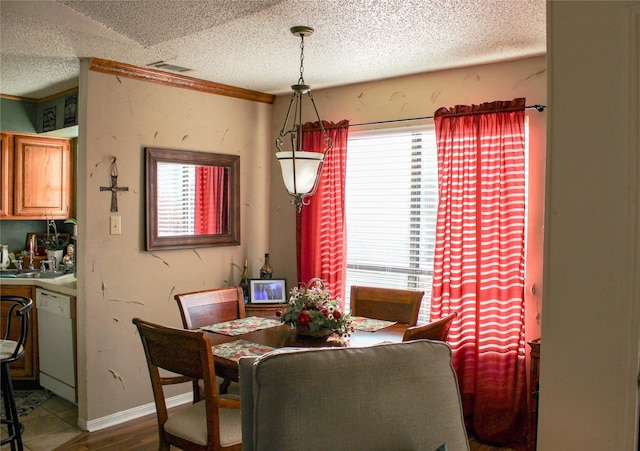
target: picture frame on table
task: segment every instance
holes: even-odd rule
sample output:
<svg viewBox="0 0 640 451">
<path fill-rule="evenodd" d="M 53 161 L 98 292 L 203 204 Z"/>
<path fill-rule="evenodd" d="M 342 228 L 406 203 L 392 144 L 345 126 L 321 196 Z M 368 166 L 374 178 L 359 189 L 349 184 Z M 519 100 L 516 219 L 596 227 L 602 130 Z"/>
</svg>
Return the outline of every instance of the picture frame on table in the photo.
<svg viewBox="0 0 640 451">
<path fill-rule="evenodd" d="M 255 304 L 284 304 L 288 302 L 287 298 L 286 279 L 249 279 L 249 302 Z"/>
</svg>

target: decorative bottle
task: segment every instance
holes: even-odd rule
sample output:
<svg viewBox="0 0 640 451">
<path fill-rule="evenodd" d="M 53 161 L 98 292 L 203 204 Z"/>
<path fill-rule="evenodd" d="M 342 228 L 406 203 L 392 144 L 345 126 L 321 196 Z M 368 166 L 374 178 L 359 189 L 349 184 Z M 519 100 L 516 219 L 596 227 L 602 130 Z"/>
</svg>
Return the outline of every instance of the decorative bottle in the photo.
<svg viewBox="0 0 640 451">
<path fill-rule="evenodd" d="M 260 279 L 271 279 L 273 274 L 273 271 L 271 265 L 270 267 L 269 258 L 269 254 L 265 252 L 265 260 L 263 265 L 260 270 Z"/>
<path fill-rule="evenodd" d="M 249 299 L 249 292 L 248 269 L 248 261 L 245 257 L 244 264 L 244 266 L 243 270 L 239 284 L 243 292 L 243 294 L 244 302 L 247 303 Z"/>
</svg>

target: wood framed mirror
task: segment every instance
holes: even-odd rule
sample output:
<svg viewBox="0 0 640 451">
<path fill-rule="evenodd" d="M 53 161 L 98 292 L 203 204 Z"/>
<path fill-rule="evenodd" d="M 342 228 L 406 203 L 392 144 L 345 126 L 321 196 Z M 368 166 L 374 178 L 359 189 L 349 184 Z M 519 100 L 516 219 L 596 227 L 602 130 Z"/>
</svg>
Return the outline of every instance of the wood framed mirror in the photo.
<svg viewBox="0 0 640 451">
<path fill-rule="evenodd" d="M 240 224 L 239 191 L 240 165 L 239 156 L 190 151 L 153 148 L 145 148 L 146 188 L 146 251 L 234 245 L 240 244 Z"/>
</svg>

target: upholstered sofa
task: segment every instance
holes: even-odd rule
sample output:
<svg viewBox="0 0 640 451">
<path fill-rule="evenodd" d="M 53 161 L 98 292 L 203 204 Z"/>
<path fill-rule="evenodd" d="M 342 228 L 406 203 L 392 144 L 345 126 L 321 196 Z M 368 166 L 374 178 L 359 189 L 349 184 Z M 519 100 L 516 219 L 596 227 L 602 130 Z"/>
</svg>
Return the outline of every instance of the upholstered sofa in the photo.
<svg viewBox="0 0 640 451">
<path fill-rule="evenodd" d="M 374 450 L 468 450 L 469 446 L 463 420 L 458 384 L 451 363 L 451 350 L 445 343 L 426 340 L 359 348 L 326 348 L 278 350 L 257 358 L 249 357 L 240 359 L 240 387 L 242 418 L 243 449 L 251 451 Z"/>
</svg>

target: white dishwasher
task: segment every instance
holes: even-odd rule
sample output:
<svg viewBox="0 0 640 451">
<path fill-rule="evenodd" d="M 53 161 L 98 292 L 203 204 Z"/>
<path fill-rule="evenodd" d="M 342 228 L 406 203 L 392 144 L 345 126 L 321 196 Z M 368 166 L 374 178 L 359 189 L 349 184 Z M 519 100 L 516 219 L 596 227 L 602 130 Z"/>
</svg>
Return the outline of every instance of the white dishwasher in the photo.
<svg viewBox="0 0 640 451">
<path fill-rule="evenodd" d="M 40 373 L 39 378 L 40 385 L 72 403 L 76 404 L 75 344 L 75 297 L 36 288 L 36 299 Z"/>
</svg>

